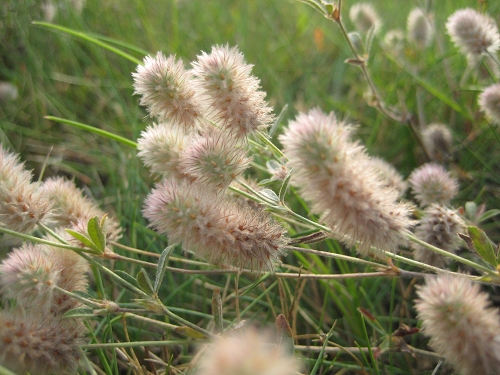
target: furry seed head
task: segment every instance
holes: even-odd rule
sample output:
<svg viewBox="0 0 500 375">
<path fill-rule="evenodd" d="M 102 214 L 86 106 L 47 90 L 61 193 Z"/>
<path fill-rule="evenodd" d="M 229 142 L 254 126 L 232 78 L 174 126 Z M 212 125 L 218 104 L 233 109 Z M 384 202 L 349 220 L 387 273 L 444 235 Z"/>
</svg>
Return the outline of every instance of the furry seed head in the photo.
<svg viewBox="0 0 500 375">
<path fill-rule="evenodd" d="M 195 375 L 254 375 L 258 374 L 267 375 L 293 375 L 298 373 L 301 369 L 300 362 L 292 356 L 286 353 L 283 348 L 270 342 L 270 335 L 253 329 L 246 329 L 242 332 L 234 332 L 223 337 L 216 338 L 214 342 L 206 347 Z"/>
<path fill-rule="evenodd" d="M 365 3 L 358 3 L 353 5 L 352 5 L 349 11 L 349 16 L 358 31 L 365 34 L 372 28 L 374 29 L 374 32 L 378 32 L 382 24 L 382 23 L 377 13 L 371 4 Z"/>
<path fill-rule="evenodd" d="M 53 202 L 54 208 L 50 218 L 51 220 L 50 225 L 55 228 L 63 227 L 64 228 L 70 228 L 75 225 L 81 220 L 87 221 L 96 216 L 100 218 L 104 215 L 104 211 L 99 208 L 96 203 L 84 195 L 83 191 L 76 187 L 75 182 L 67 180 L 61 177 L 54 177 L 44 181 L 40 188 L 45 197 Z M 118 222 L 115 219 L 108 217 L 107 222 L 107 235 L 110 240 L 117 241 L 121 236 L 121 229 Z"/>
<path fill-rule="evenodd" d="M 450 130 L 445 124 L 432 124 L 427 126 L 425 130 L 422 133 L 422 139 L 425 147 L 431 159 L 437 162 L 444 162 L 449 160 L 451 153 L 453 138 Z"/>
<path fill-rule="evenodd" d="M 274 222 L 262 212 L 256 212 L 246 207 L 239 206 L 203 186 L 176 181 L 172 179 L 159 183 L 146 199 L 143 212 L 145 217 L 150 220 L 152 227 L 160 233 L 168 236 L 170 243 L 183 243 L 183 248 L 187 251 L 192 251 L 198 256 L 205 259 L 211 263 L 221 265 L 227 264 L 240 268 L 245 268 L 254 270 L 273 269 L 273 264 L 278 262 L 282 248 L 286 242 L 283 236 L 284 232 L 283 228 Z"/>
<path fill-rule="evenodd" d="M 186 147 L 189 141 L 190 137 L 179 131 L 168 124 L 161 123 L 149 126 L 141 133 L 141 137 L 137 141 L 139 150 L 138 155 L 143 162 L 152 172 L 166 177 L 173 176 L 174 178 L 181 179 L 186 177 L 180 166 L 180 155 Z"/>
<path fill-rule="evenodd" d="M 212 131 L 195 137 L 187 146 L 181 157 L 180 168 L 187 175 L 200 182 L 209 184 L 218 189 L 224 189 L 249 166 L 251 159 L 247 155 L 246 149 L 239 143 L 238 139 L 230 136 L 227 132 L 216 131 Z"/>
<path fill-rule="evenodd" d="M 500 48 L 500 35 L 495 21 L 490 17 L 469 8 L 465 8 L 457 11 L 449 17 L 446 26 L 448 33 L 455 44 L 464 54 L 473 57 L 489 52 L 493 54 Z"/>
<path fill-rule="evenodd" d="M 424 207 L 432 203 L 437 203 L 441 205 L 446 205 L 451 199 L 455 197 L 458 192 L 458 182 L 446 170 L 443 166 L 435 163 L 426 163 L 413 171 L 409 177 L 409 182 L 414 195 L 421 207 Z"/>
<path fill-rule="evenodd" d="M 423 218 L 420 220 L 415 232 L 416 237 L 434 246 L 454 254 L 462 242 L 457 234 L 464 231 L 465 224 L 458 214 L 454 211 L 433 203 L 432 205 L 425 210 Z M 440 268 L 444 268 L 450 263 L 450 259 L 434 252 L 418 244 L 412 243 L 411 247 L 413 248 L 415 260 Z"/>
<path fill-rule="evenodd" d="M 190 73 L 186 71 L 181 60 L 176 60 L 175 56 L 170 56 L 167 58 L 159 51 L 155 57 L 150 56 L 146 56 L 144 60 L 144 65 L 138 65 L 136 73 L 133 73 L 134 81 L 135 94 L 141 95 L 140 104 L 146 106 L 151 116 L 155 117 L 161 121 L 169 121 L 169 124 L 175 125 L 183 129 L 187 132 L 191 131 L 197 127 L 201 117 L 200 104 L 196 95 L 196 91 L 191 79 L 192 77 Z"/>
<path fill-rule="evenodd" d="M 72 318 L 62 319 L 53 317 L 48 314 L 44 315 L 36 314 L 18 307 L 14 311 L 0 310 L 0 364 L 19 374 L 31 374 L 44 375 L 63 374 L 67 375 L 74 374 L 77 370 L 82 353 L 78 346 L 82 343 L 85 330 L 83 324 Z"/>
<path fill-rule="evenodd" d="M 384 256 L 376 250 L 395 250 L 397 246 L 405 242 L 404 237 L 412 223 L 409 219 L 410 205 L 397 203 L 398 193 L 395 189 L 389 188 L 378 172 L 372 168 L 370 159 L 362 146 L 349 140 L 352 127 L 338 122 L 333 113 L 327 115 L 315 108 L 306 114 L 302 113 L 294 120 L 279 138 L 284 147 L 284 151 L 289 160 L 287 165 L 294 170 L 291 182 L 299 188 L 303 197 L 311 202 L 313 211 L 322 214 L 322 220 L 332 228 L 334 236 L 342 240 L 349 246 L 359 244 L 358 251 L 364 255 Z"/>
<path fill-rule="evenodd" d="M 436 277 L 428 277 L 425 286 L 418 287 L 418 297 L 415 307 L 418 312 L 418 317 L 422 322 L 423 333 L 430 337 L 430 346 L 462 375 L 474 375 L 478 374 L 491 375 L 497 374 L 500 367 L 500 318 L 497 309 L 489 308 L 488 295 L 480 292 L 479 285 L 471 282 L 468 278 L 448 275 L 440 275 Z"/>
<path fill-rule="evenodd" d="M 246 64 L 243 54 L 236 47 L 222 46 L 213 46 L 210 54 L 203 52 L 193 64 L 193 73 L 197 78 L 198 87 L 203 93 L 207 116 L 214 122 L 221 122 L 224 127 L 238 136 L 245 137 L 268 127 L 273 121 L 272 110 L 265 101 L 265 92 L 259 91 L 260 81 L 251 74 L 252 65 Z"/>
<path fill-rule="evenodd" d="M 51 202 L 41 194 L 38 183 L 31 183 L 32 175 L 29 171 L 25 170 L 23 164 L 19 162 L 18 156 L 4 150 L 2 144 L 0 144 L 0 224 L 8 229 L 24 233 L 31 233 L 36 227 L 47 215 L 51 207 Z"/>
<path fill-rule="evenodd" d="M 500 125 L 500 84 L 498 83 L 492 85 L 488 87 L 483 91 L 479 97 L 478 102 L 481 111 L 485 113 L 488 120 L 495 124 Z"/>
<path fill-rule="evenodd" d="M 432 16 L 425 13 L 422 9 L 418 8 L 414 8 L 409 14 L 407 22 L 408 40 L 414 44 L 418 47 L 422 49 L 428 47 L 432 43 L 434 30 L 433 21 Z"/>
</svg>

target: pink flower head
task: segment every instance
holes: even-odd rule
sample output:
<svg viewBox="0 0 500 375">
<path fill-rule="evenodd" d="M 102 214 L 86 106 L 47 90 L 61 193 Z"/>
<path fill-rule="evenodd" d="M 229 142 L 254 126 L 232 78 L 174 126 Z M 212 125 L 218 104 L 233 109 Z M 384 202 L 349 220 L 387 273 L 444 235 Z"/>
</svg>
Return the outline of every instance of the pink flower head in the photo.
<svg viewBox="0 0 500 375">
<path fill-rule="evenodd" d="M 413 171 L 409 177 L 410 186 L 416 198 L 422 207 L 424 207 L 432 203 L 437 203 L 441 205 L 447 204 L 451 199 L 455 197 L 458 192 L 458 182 L 446 170 L 443 166 L 435 163 L 426 163 Z"/>
<path fill-rule="evenodd" d="M 483 91 L 479 97 L 478 102 L 481 111 L 485 113 L 488 120 L 495 124 L 500 125 L 500 84 L 496 83 L 488 87 Z"/>
</svg>

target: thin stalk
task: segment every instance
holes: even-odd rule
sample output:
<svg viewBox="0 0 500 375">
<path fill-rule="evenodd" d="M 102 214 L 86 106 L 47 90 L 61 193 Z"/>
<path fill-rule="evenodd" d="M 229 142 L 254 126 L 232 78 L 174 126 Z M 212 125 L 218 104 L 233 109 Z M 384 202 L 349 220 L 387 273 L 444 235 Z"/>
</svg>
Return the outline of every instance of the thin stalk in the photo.
<svg viewBox="0 0 500 375">
<path fill-rule="evenodd" d="M 156 325 L 162 328 L 165 328 L 170 330 L 174 330 L 180 327 L 172 324 L 159 321 L 139 315 L 137 315 L 133 313 L 127 313 L 123 315 L 127 318 L 130 318 L 144 322 Z"/>
<path fill-rule="evenodd" d="M 287 159 L 285 155 L 283 153 L 265 134 L 260 131 L 258 132 L 259 138 L 260 140 L 264 142 L 267 146 L 269 146 L 273 153 L 280 159 L 280 158 Z"/>
<path fill-rule="evenodd" d="M 91 307 L 102 309 L 103 306 L 97 302 L 88 299 L 83 297 L 82 296 L 72 292 L 66 290 L 56 285 L 51 286 L 57 291 L 58 291 L 75 299 L 83 303 L 83 304 L 93 306 Z"/>
<path fill-rule="evenodd" d="M 163 313 L 172 319 L 196 331 L 201 333 L 207 337 L 212 338 L 216 337 L 217 336 L 204 329 L 192 323 L 177 315 L 171 311 L 165 306 L 160 302 L 160 306 L 162 310 Z"/>
<path fill-rule="evenodd" d="M 170 340 L 168 341 L 142 341 L 128 342 L 106 343 L 90 344 L 86 344 L 79 346 L 83 349 L 94 349 L 115 348 L 138 347 L 143 346 L 159 346 L 182 345 L 186 345 L 191 343 L 191 340 Z"/>
</svg>

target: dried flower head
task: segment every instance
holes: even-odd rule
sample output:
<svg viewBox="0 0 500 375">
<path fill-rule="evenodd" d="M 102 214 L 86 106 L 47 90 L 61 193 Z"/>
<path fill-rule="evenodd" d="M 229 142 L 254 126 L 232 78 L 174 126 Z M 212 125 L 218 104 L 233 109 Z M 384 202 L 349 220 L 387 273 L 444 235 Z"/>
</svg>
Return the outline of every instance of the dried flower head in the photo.
<svg viewBox="0 0 500 375">
<path fill-rule="evenodd" d="M 187 175 L 200 182 L 209 184 L 219 189 L 226 188 L 237 177 L 250 165 L 251 159 L 247 155 L 247 150 L 237 139 L 224 132 L 216 130 L 197 136 L 190 142 L 181 156 L 180 165 L 180 169 Z"/>
<path fill-rule="evenodd" d="M 453 139 L 450 129 L 444 124 L 432 124 L 427 126 L 425 130 L 422 133 L 422 139 L 427 152 L 433 161 L 442 163 L 450 159 L 451 152 Z"/>
<path fill-rule="evenodd" d="M 481 111 L 485 113 L 488 120 L 495 124 L 500 125 L 500 84 L 498 83 L 492 85 L 488 87 L 483 91 L 479 97 L 478 102 Z"/>
<path fill-rule="evenodd" d="M 402 176 L 396 169 L 393 165 L 382 159 L 378 157 L 371 157 L 369 162 L 371 167 L 375 169 L 381 176 L 385 183 L 386 187 L 395 189 L 399 193 L 399 197 L 403 195 L 407 189 L 407 184 L 404 180 Z"/>
<path fill-rule="evenodd" d="M 443 166 L 435 163 L 426 163 L 413 171 L 409 177 L 409 182 L 414 195 L 421 206 L 424 207 L 432 203 L 437 203 L 441 205 L 447 204 L 451 199 L 455 197 L 458 192 L 458 182 L 446 170 Z"/>
<path fill-rule="evenodd" d="M 425 13 L 422 9 L 418 8 L 414 8 L 409 14 L 407 24 L 408 40 L 414 44 L 418 47 L 422 49 L 428 47 L 432 43 L 434 30 L 434 24 L 432 15 Z"/>
<path fill-rule="evenodd" d="M 40 189 L 43 194 L 54 203 L 54 210 L 51 216 L 51 226 L 57 228 L 59 227 L 70 228 L 75 225 L 81 220 L 87 221 L 96 216 L 100 218 L 105 214 L 97 205 L 97 204 L 83 194 L 83 191 L 76 187 L 75 182 L 67 180 L 61 177 L 54 178 L 50 178 L 44 181 Z M 117 241 L 121 235 L 121 229 L 118 222 L 114 219 L 108 217 L 107 224 L 107 234 L 110 240 Z"/>
<path fill-rule="evenodd" d="M 285 243 L 283 228 L 274 222 L 262 212 L 258 213 L 246 207 L 239 206 L 201 185 L 191 184 L 184 181 L 180 182 L 170 179 L 158 184 L 146 199 L 143 212 L 145 217 L 150 220 L 152 227 L 159 232 L 168 236 L 170 243 L 183 243 L 183 248 L 187 251 L 192 251 L 198 256 L 207 260 L 213 264 L 228 264 L 236 267 L 256 270 L 273 269 L 273 263 L 278 262 L 282 247 Z"/>
<path fill-rule="evenodd" d="M 181 127 L 187 132 L 191 131 L 197 127 L 201 118 L 200 105 L 192 79 L 190 72 L 186 70 L 181 60 L 178 60 L 173 56 L 166 57 L 159 51 L 155 57 L 146 56 L 144 60 L 144 65 L 138 65 L 136 73 L 133 73 L 134 81 L 135 94 L 141 95 L 140 104 L 146 106 L 151 116 L 158 118 L 161 122 L 168 121 L 169 124 Z"/>
<path fill-rule="evenodd" d="M 409 219 L 410 205 L 397 202 L 398 193 L 395 189 L 389 188 L 378 172 L 371 167 L 370 160 L 362 146 L 349 140 L 352 127 L 338 122 L 333 112 L 327 115 L 315 108 L 306 114 L 299 114 L 295 121 L 291 122 L 280 139 L 289 160 L 287 164 L 293 169 L 292 183 L 299 188 L 304 198 L 312 202 L 313 212 L 322 213 L 322 220 L 332 228 L 334 235 L 350 246 L 357 244 L 359 252 L 364 255 L 383 256 L 382 250 L 395 250 L 399 244 L 405 243 L 404 236 L 413 222 Z"/>
<path fill-rule="evenodd" d="M 454 254 L 462 242 L 457 234 L 464 231 L 465 224 L 458 214 L 454 211 L 436 204 L 433 204 L 424 210 L 424 215 L 415 230 L 415 236 L 420 239 L 434 246 Z M 440 268 L 444 268 L 450 263 L 450 259 L 434 252 L 418 244 L 412 243 L 415 260 Z"/>
<path fill-rule="evenodd" d="M 283 348 L 270 342 L 269 334 L 260 332 L 255 329 L 246 329 L 242 332 L 234 332 L 224 337 L 218 337 L 213 343 L 206 346 L 196 373 L 198 375 L 253 375 L 257 374 L 268 375 L 295 375 L 300 371 L 301 367 L 300 362 L 294 357 L 286 353 Z"/>
<path fill-rule="evenodd" d="M 260 81 L 251 74 L 252 65 L 246 64 L 243 54 L 236 47 L 222 46 L 213 46 L 210 54 L 203 52 L 193 64 L 193 73 L 198 79 L 198 86 L 204 95 L 207 115 L 213 122 L 221 122 L 224 127 L 239 136 L 244 137 L 266 128 L 271 124 L 274 118 L 271 114 L 272 110 L 265 101 L 265 92 L 259 91 Z"/>
<path fill-rule="evenodd" d="M 448 33 L 455 44 L 464 54 L 473 58 L 486 53 L 495 53 L 500 47 L 500 35 L 497 26 L 492 18 L 487 15 L 484 15 L 470 8 L 466 8 L 457 11 L 449 17 L 446 26 Z"/>
<path fill-rule="evenodd" d="M 54 286 L 70 291 L 85 291 L 87 287 L 87 280 L 86 273 L 88 269 L 86 261 L 77 254 L 72 251 L 45 245 L 33 245 L 26 243 L 21 247 L 13 250 L 9 255 L 0 265 L 0 284 L 2 293 L 5 297 L 16 299 L 18 303 L 33 311 L 51 312 L 53 314 L 61 316 L 67 311 L 77 306 L 79 302 L 62 293 L 54 290 Z M 69 236 L 62 234 L 65 239 Z"/>
<path fill-rule="evenodd" d="M 65 319 L 55 318 L 48 314 L 44 315 L 36 314 L 18 308 L 12 311 L 0 310 L 0 364 L 19 374 L 27 373 L 41 375 L 64 374 L 70 375 L 76 373 L 82 353 L 79 347 L 82 342 L 85 331 L 83 324 L 75 319 Z"/>
<path fill-rule="evenodd" d="M 440 275 L 436 277 L 428 277 L 425 286 L 419 287 L 418 294 L 419 298 L 415 306 L 422 324 L 424 334 L 430 337 L 430 346 L 462 375 L 473 375 L 477 374 L 492 375 L 497 374 L 500 367 L 500 319 L 497 309 L 489 308 L 488 297 L 486 293 L 481 293 L 478 284 L 474 284 L 466 277 L 459 277 L 448 275 Z"/>
<path fill-rule="evenodd" d="M 45 218 L 51 207 L 51 203 L 42 194 L 39 189 L 39 184 L 35 183 L 31 183 L 32 175 L 29 171 L 25 170 L 23 164 L 19 162 L 18 156 L 7 152 L 0 143 L 0 225 L 12 230 L 24 233 L 28 233 L 34 230 L 38 224 Z"/>
<path fill-rule="evenodd" d="M 149 126 L 141 133 L 141 137 L 137 141 L 139 150 L 138 155 L 145 165 L 153 172 L 165 177 L 172 176 L 178 179 L 186 178 L 180 166 L 180 155 L 189 143 L 190 137 L 179 131 L 175 127 L 162 123 Z"/>
<path fill-rule="evenodd" d="M 382 24 L 382 23 L 377 13 L 371 4 L 365 3 L 357 3 L 352 5 L 349 11 L 349 15 L 350 19 L 353 23 L 358 31 L 365 34 L 371 29 L 373 28 L 374 32 L 378 32 Z"/>
</svg>

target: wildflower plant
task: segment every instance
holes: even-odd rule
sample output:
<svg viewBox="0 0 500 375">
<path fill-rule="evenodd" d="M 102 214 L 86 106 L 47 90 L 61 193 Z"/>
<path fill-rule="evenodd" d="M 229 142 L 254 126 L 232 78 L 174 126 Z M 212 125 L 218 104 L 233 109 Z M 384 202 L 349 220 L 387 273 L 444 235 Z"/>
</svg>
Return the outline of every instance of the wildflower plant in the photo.
<svg viewBox="0 0 500 375">
<path fill-rule="evenodd" d="M 162 41 L 163 51 L 149 53 L 130 44 L 47 23 L 36 23 L 37 27 L 61 31 L 85 40 L 84 63 L 103 47 L 136 66 L 117 65 L 103 81 L 94 80 L 92 67 L 79 79 L 54 68 L 50 77 L 59 96 L 69 85 L 87 87 L 92 95 L 75 117 L 91 124 L 112 113 L 100 127 L 49 115 L 43 121 L 64 130 L 64 140 L 51 139 L 55 150 L 46 150 L 30 131 L 9 132 L 9 120 L 0 132 L 0 373 L 35 374 L 118 373 L 151 374 L 312 374 L 354 371 L 361 373 L 440 373 L 441 361 L 459 374 L 494 374 L 499 365 L 499 312 L 487 302 L 500 280 L 498 173 L 498 103 L 499 34 L 494 5 L 456 10 L 457 4 L 402 5 L 395 18 L 382 11 L 382 4 L 303 0 L 326 19 L 316 19 L 302 7 L 276 7 L 276 12 L 301 9 L 292 44 L 254 49 L 241 38 L 238 24 L 226 26 L 232 36 L 211 38 L 212 26 L 203 28 L 203 46 L 194 47 L 201 18 L 196 2 L 171 2 L 167 18 L 180 28 Z M 28 84 L 16 81 L 17 95 L 2 102 L 2 113 L 29 111 L 25 101 Z M 65 113 L 49 91 L 45 93 L 44 111 Z M 206 4 L 227 16 L 237 8 Z M 267 3 L 257 0 L 259 10 L 268 22 Z M 153 31 L 153 23 L 129 22 Z M 37 14 L 49 11 L 54 2 L 46 2 Z M 181 29 L 193 41 L 180 43 Z M 238 20 L 252 30 L 254 26 L 244 17 Z M 274 32 L 288 24 L 272 22 Z M 311 30 L 313 42 L 301 40 Z M 115 92 L 109 97 L 103 93 L 110 86 Z M 291 83 L 286 90 L 279 86 L 281 81 Z"/>
</svg>

